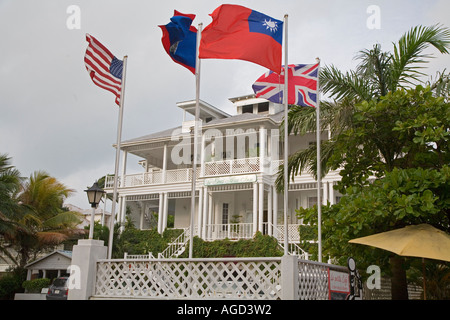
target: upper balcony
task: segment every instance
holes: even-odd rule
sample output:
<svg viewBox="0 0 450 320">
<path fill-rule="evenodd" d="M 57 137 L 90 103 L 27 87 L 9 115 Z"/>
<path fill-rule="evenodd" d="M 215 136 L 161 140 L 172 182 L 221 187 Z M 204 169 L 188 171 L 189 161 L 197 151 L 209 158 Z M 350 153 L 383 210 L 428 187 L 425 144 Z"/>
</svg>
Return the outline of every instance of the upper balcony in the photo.
<svg viewBox="0 0 450 320">
<path fill-rule="evenodd" d="M 198 167 L 196 174 L 199 179 L 214 177 L 246 174 L 255 173 L 263 173 L 271 175 L 276 174 L 280 165 L 283 163 L 283 160 L 276 160 L 272 161 L 268 158 L 264 158 L 264 165 L 261 165 L 261 157 L 248 158 L 216 161 L 205 162 L 203 167 Z M 119 177 L 119 187 L 133 187 L 155 185 L 181 183 L 192 182 L 192 168 L 183 168 L 185 169 L 166 170 L 162 170 L 125 175 Z M 105 188 L 113 188 L 114 184 L 114 176 L 107 176 L 105 184 Z"/>
</svg>

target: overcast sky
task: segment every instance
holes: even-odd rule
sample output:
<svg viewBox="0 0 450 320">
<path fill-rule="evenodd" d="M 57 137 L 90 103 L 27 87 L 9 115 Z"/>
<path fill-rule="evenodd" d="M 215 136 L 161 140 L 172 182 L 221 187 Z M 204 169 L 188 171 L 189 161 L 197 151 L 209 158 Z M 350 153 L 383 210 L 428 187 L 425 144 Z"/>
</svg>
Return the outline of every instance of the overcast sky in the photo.
<svg viewBox="0 0 450 320">
<path fill-rule="evenodd" d="M 83 62 L 86 47 L 85 34 L 90 33 L 107 47 L 120 59 L 128 55 L 123 131 L 123 141 L 180 125 L 182 120 L 182 113 L 175 103 L 195 99 L 195 78 L 188 70 L 173 62 L 162 48 L 161 31 L 157 26 L 168 23 L 174 9 L 184 13 L 196 13 L 195 26 L 202 22 L 204 27 L 212 21 L 208 15 L 223 2 L 240 4 L 281 20 L 285 14 L 289 14 L 289 63 L 311 63 L 319 56 L 323 64 L 333 64 L 344 72 L 356 66 L 354 58 L 358 51 L 380 43 L 383 50 L 392 51 L 392 43 L 413 26 L 440 24 L 450 28 L 450 1 L 376 0 L 265 0 L 225 2 L 212 0 L 177 0 L 155 1 L 133 0 L 38 0 L 0 0 L 0 153 L 7 153 L 23 176 L 30 176 L 35 170 L 44 170 L 57 178 L 67 186 L 76 190 L 76 194 L 65 201 L 83 208 L 89 207 L 83 190 L 103 175 L 114 172 L 115 151 L 112 145 L 116 140 L 118 110 L 112 94 L 94 85 L 88 75 Z M 267 70 L 262 67 L 242 60 L 202 60 L 200 98 L 205 101 L 231 114 L 236 113 L 228 99 L 252 93 L 252 83 Z M 427 73 L 435 75 L 437 71 L 450 66 L 450 57 L 431 51 L 437 56 L 428 66 Z M 79 8 L 79 25 L 72 23 L 73 29 L 66 25 L 75 17 L 69 6 Z M 128 162 L 132 169 L 138 159 L 129 155 Z M 377 17 L 371 6 L 379 9 L 379 27 L 374 23 Z"/>
</svg>

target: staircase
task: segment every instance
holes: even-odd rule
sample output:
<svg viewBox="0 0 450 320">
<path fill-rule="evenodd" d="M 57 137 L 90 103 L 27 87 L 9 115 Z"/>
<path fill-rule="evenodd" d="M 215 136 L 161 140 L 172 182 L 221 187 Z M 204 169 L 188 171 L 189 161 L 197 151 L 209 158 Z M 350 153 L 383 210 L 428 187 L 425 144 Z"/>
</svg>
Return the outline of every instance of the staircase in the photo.
<svg viewBox="0 0 450 320">
<path fill-rule="evenodd" d="M 179 236 L 173 241 L 172 241 L 164 251 L 160 253 L 158 253 L 158 258 L 173 258 L 177 257 L 182 254 L 185 250 L 190 237 L 190 228 L 188 227 L 189 228 L 184 228 L 184 229 L 183 233 Z"/>
<path fill-rule="evenodd" d="M 168 245 L 168 247 L 162 252 L 158 254 L 158 258 L 175 258 L 181 255 L 185 250 L 190 237 L 190 228 L 184 228 L 183 233 Z M 289 255 L 298 255 L 301 259 L 308 260 L 309 254 L 301 248 L 298 244 L 294 243 L 288 243 L 288 251 L 287 249 Z M 284 234 L 276 227 L 276 231 L 278 235 L 277 238 L 278 244 L 284 252 Z"/>
</svg>

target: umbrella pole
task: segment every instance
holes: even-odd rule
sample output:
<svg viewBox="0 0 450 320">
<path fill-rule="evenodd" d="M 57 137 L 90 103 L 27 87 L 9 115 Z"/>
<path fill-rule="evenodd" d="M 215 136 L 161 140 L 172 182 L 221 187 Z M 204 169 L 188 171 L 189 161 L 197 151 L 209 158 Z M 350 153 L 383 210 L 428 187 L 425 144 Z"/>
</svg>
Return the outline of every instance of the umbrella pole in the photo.
<svg viewBox="0 0 450 320">
<path fill-rule="evenodd" d="M 422 258 L 422 264 L 423 280 L 423 286 L 424 296 L 424 300 L 427 300 L 426 295 L 426 284 L 425 267 L 425 260 L 426 259 Z"/>
</svg>

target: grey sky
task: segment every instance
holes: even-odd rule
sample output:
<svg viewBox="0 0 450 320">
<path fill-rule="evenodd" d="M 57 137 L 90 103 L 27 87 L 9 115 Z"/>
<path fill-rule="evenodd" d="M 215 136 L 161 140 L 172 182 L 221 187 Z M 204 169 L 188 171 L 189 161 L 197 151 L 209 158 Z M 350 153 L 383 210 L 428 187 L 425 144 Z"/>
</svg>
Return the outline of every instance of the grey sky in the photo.
<svg viewBox="0 0 450 320">
<path fill-rule="evenodd" d="M 123 140 L 129 139 L 180 125 L 183 113 L 176 106 L 176 102 L 195 99 L 195 78 L 188 70 L 172 62 L 162 48 L 159 25 L 168 23 L 174 9 L 186 13 L 197 14 L 194 24 L 203 23 L 204 27 L 211 22 L 209 15 L 217 6 L 228 2 L 205 0 L 168 0 L 164 2 L 137 0 L 69 0 L 0 0 L 0 152 L 8 154 L 24 177 L 37 170 L 44 170 L 78 192 L 66 201 L 86 209 L 88 205 L 83 189 L 105 174 L 113 172 L 115 152 L 112 146 L 116 139 L 118 110 L 112 94 L 95 86 L 88 76 L 83 59 L 87 44 L 85 34 L 90 33 L 111 50 L 119 59 L 128 56 L 123 132 Z M 397 0 L 392 1 L 364 0 L 280 0 L 232 1 L 281 20 L 285 14 L 289 14 L 289 63 L 311 63 L 319 56 L 323 64 L 333 64 L 342 70 L 349 70 L 355 66 L 354 56 L 361 49 L 369 48 L 379 42 L 384 50 L 393 50 L 392 43 L 411 27 L 422 24 L 427 26 L 438 23 L 450 27 L 450 2 L 446 0 L 423 1 Z M 200 98 L 231 114 L 235 113 L 228 98 L 252 93 L 251 85 L 267 69 L 248 62 L 229 60 L 202 60 Z M 431 50 L 436 56 L 428 66 L 427 73 L 432 75 L 450 65 L 450 58 Z M 366 20 L 372 15 L 366 11 L 371 4 L 380 7 L 381 29 L 368 29 Z M 65 11 L 71 4 L 80 7 L 80 29 L 67 29 L 66 22 L 71 15 Z M 133 166 L 137 159 L 130 157 L 128 163 Z"/>
</svg>

